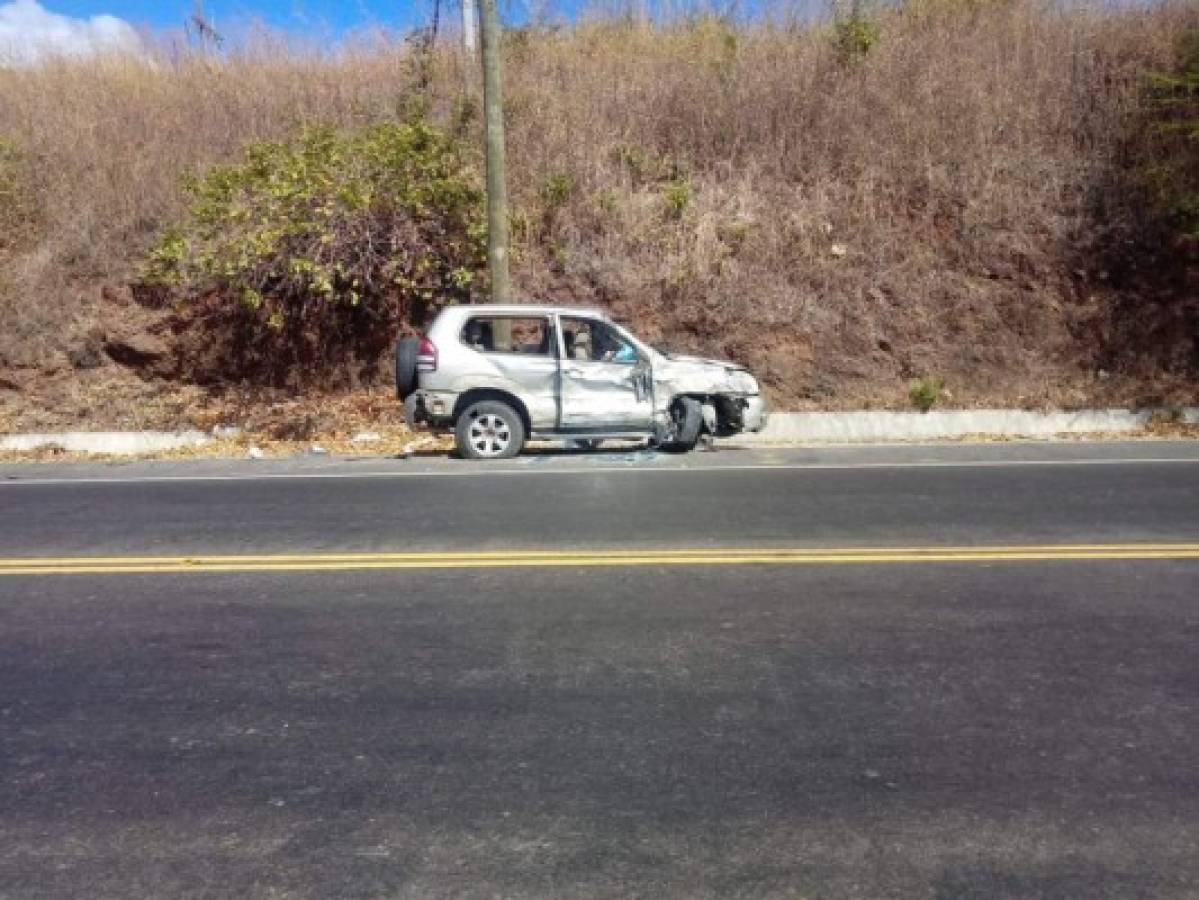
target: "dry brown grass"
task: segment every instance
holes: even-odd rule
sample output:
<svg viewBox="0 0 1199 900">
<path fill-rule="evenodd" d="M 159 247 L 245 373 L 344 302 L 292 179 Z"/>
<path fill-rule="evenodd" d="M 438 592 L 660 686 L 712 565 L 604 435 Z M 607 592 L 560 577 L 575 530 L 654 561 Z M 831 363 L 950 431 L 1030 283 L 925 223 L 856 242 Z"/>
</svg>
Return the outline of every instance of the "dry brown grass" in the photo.
<svg viewBox="0 0 1199 900">
<path fill-rule="evenodd" d="M 909 377 L 944 374 L 955 402 L 1077 403 L 1142 397 L 1148 384 L 1168 398 L 1194 395 L 1194 334 L 1156 333 L 1161 347 L 1124 347 L 1115 297 L 1139 287 L 1105 278 L 1107 240 L 1124 209 L 1110 191 L 1142 99 L 1145 72 L 1169 67 L 1181 34 L 1199 23 L 1194 4 L 1168 4 L 1141 11 L 1062 11 L 1016 1 L 973 5 L 918 4 L 880 17 L 882 39 L 863 61 L 845 64 L 826 25 L 728 27 L 713 18 L 651 31 L 603 21 L 555 31 L 509 34 L 507 62 L 511 188 L 517 211 L 517 281 L 530 294 L 608 303 L 662 340 L 741 357 L 763 371 L 778 397 L 800 405 L 904 404 Z M 0 368 L 46 364 L 113 311 L 100 300 L 101 287 L 126 282 L 157 231 L 180 212 L 182 174 L 234 156 L 249 141 L 286 136 L 305 123 L 353 124 L 401 115 L 421 98 L 419 68 L 407 44 L 375 44 L 329 56 L 265 49 L 223 59 L 99 60 L 0 72 L 0 131 L 32 159 L 40 234 L 0 261 Z M 426 100 L 439 122 L 473 137 L 479 124 L 464 114 L 465 59 L 448 45 L 429 62 Z M 1097 198 L 1106 191 L 1104 220 L 1096 218 Z"/>
</svg>

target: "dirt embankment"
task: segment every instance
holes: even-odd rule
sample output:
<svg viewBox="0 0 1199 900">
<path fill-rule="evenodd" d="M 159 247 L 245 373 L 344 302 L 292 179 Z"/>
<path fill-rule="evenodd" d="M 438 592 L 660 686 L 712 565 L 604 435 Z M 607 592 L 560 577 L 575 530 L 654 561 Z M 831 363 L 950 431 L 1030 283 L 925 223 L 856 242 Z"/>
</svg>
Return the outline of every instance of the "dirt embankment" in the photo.
<svg viewBox="0 0 1199 900">
<path fill-rule="evenodd" d="M 607 305 L 652 341 L 746 362 L 765 380 L 776 406 L 796 408 L 908 407 L 912 379 L 944 379 L 943 405 L 1060 406 L 1199 403 L 1199 293 L 1195 245 L 1171 231 L 1143 177 L 1156 163 L 1147 75 L 1176 68 L 1185 35 L 1199 25 L 1193 4 L 1169 4 L 1133 11 L 1061 11 L 1019 1 L 988 8 L 906 3 L 904 12 L 878 14 L 874 45 L 849 56 L 832 25 L 731 27 L 713 18 L 650 31 L 615 22 L 509 35 L 506 47 L 515 279 L 526 297 Z M 221 334 L 205 330 L 202 297 L 185 306 L 158 309 L 135 301 L 138 264 L 157 237 L 183 214 L 182 176 L 234 158 L 252 141 L 286 138 L 302 123 L 349 127 L 408 114 L 416 102 L 443 128 L 478 146 L 478 92 L 465 90 L 469 63 L 448 43 L 420 63 L 409 44 L 375 44 L 327 58 L 256 50 L 223 59 L 67 61 L 0 75 L 0 331 L 0 430 L 76 427 L 175 427 L 252 420 L 255 409 L 348 393 L 388 407 L 388 367 L 331 373 L 301 386 L 234 384 L 220 377 Z"/>
</svg>

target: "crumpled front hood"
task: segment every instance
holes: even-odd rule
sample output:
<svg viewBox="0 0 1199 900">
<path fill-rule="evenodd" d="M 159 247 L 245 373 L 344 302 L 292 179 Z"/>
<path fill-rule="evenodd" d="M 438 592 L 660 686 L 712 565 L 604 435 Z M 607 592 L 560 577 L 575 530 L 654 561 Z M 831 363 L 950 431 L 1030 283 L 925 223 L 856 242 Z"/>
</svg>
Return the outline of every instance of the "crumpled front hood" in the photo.
<svg viewBox="0 0 1199 900">
<path fill-rule="evenodd" d="M 660 355 L 654 360 L 654 377 L 656 382 L 670 385 L 676 393 L 724 393 L 759 394 L 758 382 L 746 368 L 735 363 L 692 356 Z"/>
</svg>

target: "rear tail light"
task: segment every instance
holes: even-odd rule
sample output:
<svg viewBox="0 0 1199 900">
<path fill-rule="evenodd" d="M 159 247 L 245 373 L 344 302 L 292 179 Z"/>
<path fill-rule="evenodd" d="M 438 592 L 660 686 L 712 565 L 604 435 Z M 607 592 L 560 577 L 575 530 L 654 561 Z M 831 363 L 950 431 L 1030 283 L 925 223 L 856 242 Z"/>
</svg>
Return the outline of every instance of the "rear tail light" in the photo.
<svg viewBox="0 0 1199 900">
<path fill-rule="evenodd" d="M 427 337 L 422 337 L 418 350 L 417 359 L 417 370 L 423 372 L 433 372 L 437 370 L 438 358 L 438 352 L 434 343 Z"/>
</svg>

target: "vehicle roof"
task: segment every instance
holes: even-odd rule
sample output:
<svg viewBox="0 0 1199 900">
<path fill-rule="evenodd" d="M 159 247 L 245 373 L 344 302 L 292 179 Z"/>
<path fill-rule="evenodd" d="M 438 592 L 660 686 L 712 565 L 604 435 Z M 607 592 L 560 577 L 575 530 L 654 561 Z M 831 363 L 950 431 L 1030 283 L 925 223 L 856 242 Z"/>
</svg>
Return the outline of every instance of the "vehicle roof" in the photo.
<svg viewBox="0 0 1199 900">
<path fill-rule="evenodd" d="M 606 311 L 596 307 L 587 307 L 556 304 L 470 304 L 444 307 L 438 317 L 450 315 L 461 317 L 478 314 L 501 315 L 545 315 L 552 314 L 585 315 L 607 319 L 611 317 Z"/>
</svg>

